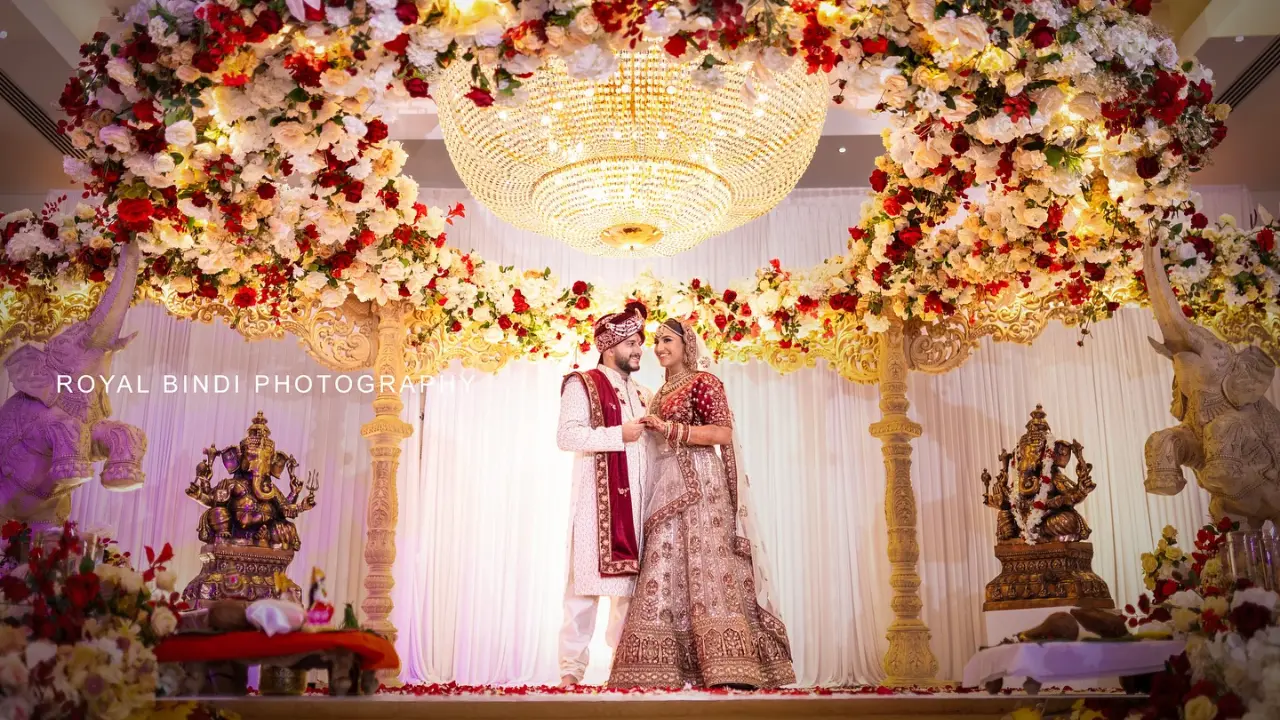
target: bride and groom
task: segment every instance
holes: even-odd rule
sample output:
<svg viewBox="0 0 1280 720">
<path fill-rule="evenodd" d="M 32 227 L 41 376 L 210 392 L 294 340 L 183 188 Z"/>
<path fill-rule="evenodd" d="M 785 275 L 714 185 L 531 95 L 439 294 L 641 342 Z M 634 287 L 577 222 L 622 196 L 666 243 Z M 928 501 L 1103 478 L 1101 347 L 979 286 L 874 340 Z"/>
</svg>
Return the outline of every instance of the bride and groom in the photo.
<svg viewBox="0 0 1280 720">
<path fill-rule="evenodd" d="M 630 304 L 623 312 L 604 317 L 595 325 L 595 345 L 601 356 L 598 368 L 568 375 L 563 382 L 557 441 L 561 450 L 575 452 L 570 570 L 565 597 L 565 621 L 560 636 L 560 670 L 564 687 L 582 682 L 600 597 L 612 597 L 608 643 L 615 648 L 610 687 L 775 687 L 795 682 L 786 628 L 771 607 L 763 557 L 748 509 L 747 483 L 739 467 L 733 439 L 733 418 L 720 379 L 706 371 L 711 360 L 691 324 L 672 319 L 659 326 L 654 339 L 655 356 L 666 371 L 666 382 L 653 396 L 630 377 L 639 369 L 647 314 L 642 305 Z"/>
</svg>

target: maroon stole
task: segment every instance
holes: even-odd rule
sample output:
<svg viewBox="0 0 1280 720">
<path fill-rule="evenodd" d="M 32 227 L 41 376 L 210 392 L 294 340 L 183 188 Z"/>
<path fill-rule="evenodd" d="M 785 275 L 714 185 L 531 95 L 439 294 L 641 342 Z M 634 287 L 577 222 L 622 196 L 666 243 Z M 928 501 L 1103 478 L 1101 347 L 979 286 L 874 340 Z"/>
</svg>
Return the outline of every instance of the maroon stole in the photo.
<svg viewBox="0 0 1280 720">
<path fill-rule="evenodd" d="M 624 451 L 594 452 L 597 525 L 597 548 L 600 575 L 604 577 L 637 575 L 639 571 L 639 553 L 632 511 L 632 502 L 627 463 L 627 455 Z M 588 396 L 591 427 L 616 427 L 622 425 L 622 411 L 617 392 L 607 376 L 599 368 L 586 371 L 571 373 L 564 380 L 577 377 L 581 380 Z"/>
</svg>

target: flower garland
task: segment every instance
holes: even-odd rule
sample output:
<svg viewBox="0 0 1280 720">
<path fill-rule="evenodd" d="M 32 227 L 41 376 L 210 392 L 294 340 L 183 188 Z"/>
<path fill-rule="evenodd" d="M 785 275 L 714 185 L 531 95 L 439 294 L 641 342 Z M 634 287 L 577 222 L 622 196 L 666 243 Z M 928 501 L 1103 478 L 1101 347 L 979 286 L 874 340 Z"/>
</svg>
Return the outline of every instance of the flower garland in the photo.
<svg viewBox="0 0 1280 720">
<path fill-rule="evenodd" d="M 1029 545 L 1037 544 L 1040 540 L 1041 525 L 1047 508 L 1046 502 L 1053 487 L 1053 479 L 1048 475 L 1042 473 L 1036 495 L 1030 503 L 1025 503 L 1020 500 L 1013 503 L 1014 512 L 1012 513 L 1019 529 L 1021 538 Z M 1052 467 L 1054 441 L 1051 434 L 1045 433 L 1044 448 L 1041 455 L 1041 467 Z"/>
<path fill-rule="evenodd" d="M 141 573 L 131 568 L 129 556 L 107 551 L 104 558 L 94 558 L 69 523 L 52 544 L 33 545 L 31 529 L 11 520 L 0 531 L 4 544 L 3 564 L 7 571 L 0 579 L 0 595 L 6 600 L 4 623 L 0 624 L 0 716 L 11 718 L 54 717 L 120 718 L 146 713 L 154 705 L 158 666 L 153 649 L 160 639 L 177 630 L 177 612 L 183 607 L 173 589 L 174 575 L 163 566 L 174 554 L 167 544 L 159 554 L 147 547 L 148 567 Z"/>
<path fill-rule="evenodd" d="M 854 0 L 751 5 L 640 0 L 539 2 L 415 0 L 139 0 L 114 35 L 100 33 L 83 47 L 81 66 L 62 94 L 63 128 L 87 159 L 67 159 L 65 169 L 102 203 L 54 218 L 30 212 L 7 224 L 0 278 L 14 288 L 60 276 L 98 280 L 108 275 L 116 245 L 134 239 L 144 247 L 144 283 L 186 295 L 285 312 L 301 301 L 337 306 L 347 298 L 445 308 L 450 326 L 539 353 L 560 352 L 587 334 L 576 326 L 599 313 L 595 297 L 555 285 L 548 274 L 493 267 L 445 245 L 447 225 L 463 213 L 418 204 L 418 185 L 402 173 L 406 155 L 385 125 L 399 105 L 429 96 L 432 75 L 451 63 L 469 63 L 475 85 L 467 97 L 478 105 L 521 101 L 523 81 L 550 58 L 561 58 L 575 76 L 598 78 L 613 73 L 615 51 L 646 38 L 659 42 L 707 88 L 721 85 L 724 63 L 752 63 L 749 95 L 793 61 L 830 74 L 836 102 L 853 93 L 877 95 L 894 120 L 872 186 L 878 193 L 851 234 L 850 252 L 813 270 L 759 278 L 759 290 L 703 308 L 702 330 L 730 342 L 767 342 L 800 347 L 845 312 L 874 332 L 885 329 L 889 313 L 932 319 L 1019 297 L 1080 305 L 1092 316 L 1105 317 L 1133 289 L 1140 238 L 1186 201 L 1186 177 L 1222 138 L 1225 107 L 1213 104 L 1210 73 L 1192 62 L 1179 65 L 1173 45 L 1146 17 L 1150 0 Z M 665 287 L 695 305 L 711 305 L 697 280 Z M 968 193 L 980 187 L 988 194 L 979 213 Z M 951 229 L 944 221 L 964 209 L 976 209 Z"/>
</svg>

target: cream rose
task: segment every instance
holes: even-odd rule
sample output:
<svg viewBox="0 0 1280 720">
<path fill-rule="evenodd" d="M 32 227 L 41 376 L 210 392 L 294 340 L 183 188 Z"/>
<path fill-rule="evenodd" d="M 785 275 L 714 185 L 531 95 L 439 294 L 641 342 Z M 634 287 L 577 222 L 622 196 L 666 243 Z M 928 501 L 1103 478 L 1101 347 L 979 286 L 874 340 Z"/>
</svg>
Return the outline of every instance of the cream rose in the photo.
<svg viewBox="0 0 1280 720">
<path fill-rule="evenodd" d="M 165 131 L 165 139 L 169 144 L 180 147 L 185 147 L 193 145 L 196 140 L 196 131 L 193 123 L 189 120 L 183 120 L 168 126 Z"/>
<path fill-rule="evenodd" d="M 178 623 L 177 616 L 165 606 L 161 605 L 155 608 L 151 618 L 151 628 L 156 635 L 162 637 L 172 634 L 176 630 Z"/>
<path fill-rule="evenodd" d="M 1194 698 L 1184 706 L 1184 712 L 1186 720 L 1213 720 L 1217 715 L 1217 709 L 1213 701 L 1207 696 L 1201 695 Z"/>
</svg>

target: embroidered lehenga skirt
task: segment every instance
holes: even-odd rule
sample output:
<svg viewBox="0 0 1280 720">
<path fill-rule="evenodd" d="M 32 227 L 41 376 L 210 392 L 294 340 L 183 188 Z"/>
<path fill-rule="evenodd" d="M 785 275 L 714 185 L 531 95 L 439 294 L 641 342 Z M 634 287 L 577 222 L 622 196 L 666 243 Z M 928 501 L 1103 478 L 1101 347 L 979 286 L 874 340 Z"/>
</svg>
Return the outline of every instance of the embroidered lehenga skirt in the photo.
<svg viewBox="0 0 1280 720">
<path fill-rule="evenodd" d="M 736 498 L 724 459 L 711 447 L 685 447 L 675 450 L 655 441 L 653 450 L 655 462 L 646 506 L 655 512 L 645 521 L 645 544 L 638 581 L 615 656 L 609 686 L 614 687 L 750 686 L 775 687 L 795 682 L 786 629 L 780 619 L 759 606 L 749 541 L 738 534 Z"/>
</svg>

